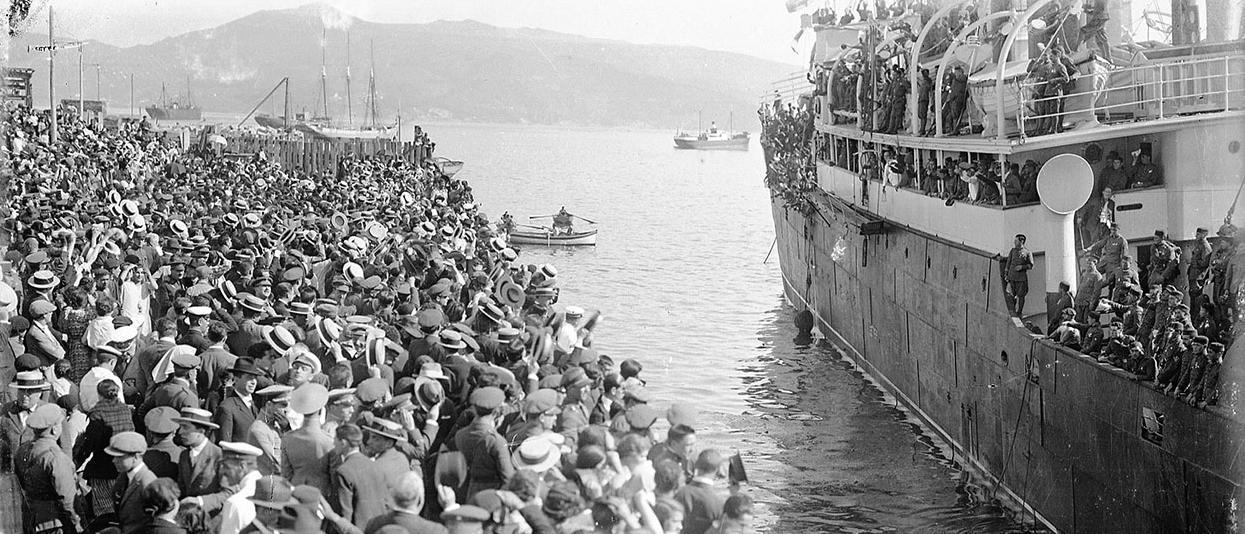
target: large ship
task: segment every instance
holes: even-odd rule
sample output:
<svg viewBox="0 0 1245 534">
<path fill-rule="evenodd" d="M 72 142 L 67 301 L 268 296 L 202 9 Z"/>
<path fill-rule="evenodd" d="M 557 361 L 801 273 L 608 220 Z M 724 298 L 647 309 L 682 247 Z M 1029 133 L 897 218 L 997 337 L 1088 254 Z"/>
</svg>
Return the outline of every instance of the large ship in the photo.
<svg viewBox="0 0 1245 534">
<path fill-rule="evenodd" d="M 733 131 L 733 113 L 732 111 L 730 126 L 727 131 L 721 131 L 716 127 L 716 123 L 711 121 L 711 127 L 707 130 L 703 130 L 700 126 L 700 120 L 698 114 L 698 133 L 694 134 L 679 130 L 673 138 L 675 148 L 680 149 L 715 150 L 747 150 L 750 142 L 750 135 L 747 131 L 739 132 Z"/>
<path fill-rule="evenodd" d="M 165 86 L 162 83 L 161 98 L 157 104 L 145 108 L 147 115 L 157 121 L 198 121 L 202 119 L 202 113 L 199 107 L 194 103 L 190 89 L 189 78 L 187 78 L 187 90 L 185 102 L 175 99 L 169 99 Z"/>
<path fill-rule="evenodd" d="M 1149 16 L 1166 41 L 1111 43 L 1134 17 L 1104 9 L 1108 2 L 1036 2 L 942 2 L 871 13 L 862 2 L 859 16 L 838 17 L 824 9 L 803 18 L 817 35 L 809 70 L 777 82 L 762 104 L 762 138 L 785 295 L 796 308 L 812 313 L 821 331 L 937 434 L 958 461 L 1025 522 L 1060 532 L 1230 532 L 1242 525 L 1245 421 L 1238 407 L 1245 355 L 1235 343 L 1243 287 L 1232 275 L 1241 263 L 1232 216 L 1245 181 L 1245 44 L 1240 37 L 1241 6 L 1214 0 L 1200 17 L 1194 4 L 1175 0 L 1171 14 Z M 1117 359 L 1115 321 L 1138 318 L 1128 302 L 1152 303 L 1155 267 L 1162 265 L 1158 289 L 1191 306 L 1194 320 L 1167 310 L 1177 330 L 1188 324 L 1228 350 L 1215 380 L 1194 396 L 1167 394 L 1161 375 L 1173 362 L 1165 349 L 1208 365 L 1213 358 L 1197 354 L 1197 336 L 1179 342 L 1144 326 L 1133 325 L 1138 352 Z M 1023 255 L 1011 253 L 1019 233 L 1032 257 L 1027 301 L 1019 281 Z M 1120 293 L 1098 294 L 1089 265 L 1103 264 Z M 1208 258 L 1198 230 L 1209 232 L 1210 266 L 1190 284 L 1188 265 Z M 1099 249 L 1120 240 L 1110 236 L 1113 222 L 1124 242 L 1113 257 Z M 1179 294 L 1164 287 L 1172 271 Z M 1085 294 L 1076 300 L 1061 285 Z M 1173 299 L 1158 309 L 1179 308 Z"/>
</svg>

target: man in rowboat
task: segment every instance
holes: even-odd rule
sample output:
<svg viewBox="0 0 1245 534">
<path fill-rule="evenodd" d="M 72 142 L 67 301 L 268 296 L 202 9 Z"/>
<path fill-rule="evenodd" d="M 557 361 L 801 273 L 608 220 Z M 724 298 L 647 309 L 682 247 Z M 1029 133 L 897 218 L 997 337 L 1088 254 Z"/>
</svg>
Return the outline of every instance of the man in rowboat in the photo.
<svg viewBox="0 0 1245 534">
<path fill-rule="evenodd" d="M 564 205 L 558 213 L 553 216 L 553 227 L 555 235 L 573 234 L 573 215 L 566 211 Z"/>
</svg>

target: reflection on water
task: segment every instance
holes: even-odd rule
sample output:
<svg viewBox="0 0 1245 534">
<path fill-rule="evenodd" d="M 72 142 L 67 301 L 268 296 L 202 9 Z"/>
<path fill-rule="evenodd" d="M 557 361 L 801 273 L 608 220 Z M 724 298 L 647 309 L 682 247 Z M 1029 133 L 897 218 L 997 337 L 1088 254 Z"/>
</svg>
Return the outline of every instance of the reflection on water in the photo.
<svg viewBox="0 0 1245 534">
<path fill-rule="evenodd" d="M 595 348 L 619 361 L 636 357 L 662 411 L 674 398 L 696 404 L 701 410 L 698 443 L 744 454 L 761 529 L 771 532 L 1011 532 L 1024 528 L 983 503 L 974 487 L 960 481 L 958 468 L 904 412 L 865 379 L 831 347 L 795 343 L 794 311 L 782 304 L 780 271 L 776 258 L 763 263 L 774 237 L 767 190 L 762 186 L 763 162 L 758 146 L 749 152 L 705 152 L 673 150 L 668 132 L 473 125 L 424 125 L 438 144 L 437 153 L 467 162 L 458 177 L 469 180 L 484 210 L 495 218 L 507 210 L 523 223 L 529 216 L 555 213 L 560 206 L 600 223 L 597 247 L 571 248 L 525 247 L 523 262 L 555 264 L 564 302 L 603 310 Z"/>
<path fill-rule="evenodd" d="M 963 476 L 958 465 L 908 413 L 857 370 L 838 348 L 818 337 L 815 342 L 797 338 L 792 307 L 779 305 L 756 333 L 764 350 L 755 360 L 741 363 L 740 371 L 748 377 L 744 392 L 752 424 L 740 428 L 752 437 L 739 439 L 749 445 L 745 460 L 753 467 L 760 500 L 767 505 L 767 525 L 772 532 L 1022 532 L 1035 530 L 1031 521 L 1011 519 Z"/>
</svg>

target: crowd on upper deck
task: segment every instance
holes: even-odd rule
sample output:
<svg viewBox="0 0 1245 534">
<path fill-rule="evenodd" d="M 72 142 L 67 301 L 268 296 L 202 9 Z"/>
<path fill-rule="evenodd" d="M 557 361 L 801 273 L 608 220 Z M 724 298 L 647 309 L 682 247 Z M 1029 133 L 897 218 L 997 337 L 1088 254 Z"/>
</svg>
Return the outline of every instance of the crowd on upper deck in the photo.
<svg viewBox="0 0 1245 534">
<path fill-rule="evenodd" d="M 921 47 L 922 65 L 941 57 L 963 30 L 977 23 L 983 12 L 975 3 L 963 6 L 935 21 L 931 19 L 940 6 L 932 2 L 887 2 L 878 0 L 871 10 L 864 1 L 838 19 L 832 9 L 824 8 L 813 13 L 816 24 L 844 26 L 858 20 L 879 21 L 863 31 L 859 42 L 832 62 L 813 64 L 808 75 L 817 95 L 826 97 L 826 113 L 832 123 L 859 123 L 863 130 L 894 134 L 905 132 L 909 92 L 916 92 L 916 135 L 958 135 L 982 130 L 982 125 L 971 123 L 969 111 L 973 108 L 968 83 L 970 71 L 979 65 L 965 65 L 961 59 L 953 59 L 940 81 L 930 68 L 914 65 L 908 54 L 918 35 L 910 22 L 919 18 L 917 29 L 932 23 Z M 1055 2 L 1039 10 L 1030 29 L 1030 38 L 1037 46 L 1022 81 L 1027 116 L 1022 127 L 1026 135 L 1038 135 L 1062 131 L 1065 99 L 1078 73 L 1068 56 L 1080 50 L 1111 62 L 1111 53 L 1104 28 L 1109 17 L 1104 0 L 1086 2 L 1079 12 L 1069 3 Z M 981 42 L 988 44 L 995 55 L 999 54 L 1007 25 L 1001 22 L 981 27 Z M 908 75 L 912 68 L 917 68 L 915 89 Z M 935 91 L 941 92 L 942 109 L 936 109 Z M 941 113 L 942 132 L 936 132 L 936 113 Z M 989 59 L 987 51 L 974 55 L 981 60 Z M 1076 36 L 1077 42 L 1070 42 L 1068 35 Z"/>
<path fill-rule="evenodd" d="M 261 153 L 242 156 L 184 147 L 135 120 L 111 128 L 62 114 L 58 139 L 50 139 L 48 114 L 6 104 L 2 154 L 7 158 L 0 235 L 4 279 L 0 286 L 0 472 L 16 472 L 25 532 L 207 533 L 272 532 L 400 533 L 749 532 L 753 501 L 735 485 L 726 488 L 729 459 L 718 449 L 696 446 L 697 410 L 685 401 L 661 404 L 646 385 L 639 360 L 614 361 L 594 344 L 598 313 L 560 302 L 561 280 L 554 265 L 523 264 L 503 233 L 481 212 L 467 183 L 447 176 L 426 158 L 343 156 L 336 168 L 284 168 Z M 5 528 L 19 517 L 0 517 Z"/>
</svg>

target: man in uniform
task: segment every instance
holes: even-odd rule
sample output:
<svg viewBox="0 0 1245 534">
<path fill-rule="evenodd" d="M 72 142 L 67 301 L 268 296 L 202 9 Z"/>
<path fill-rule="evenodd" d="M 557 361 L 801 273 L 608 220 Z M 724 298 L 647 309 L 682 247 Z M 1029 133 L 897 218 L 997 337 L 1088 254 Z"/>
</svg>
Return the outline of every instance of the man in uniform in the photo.
<svg viewBox="0 0 1245 534">
<path fill-rule="evenodd" d="M 514 473 L 514 468 L 504 438 L 497 432 L 497 419 L 505 402 L 505 395 L 502 390 L 495 387 L 484 387 L 473 392 L 468 400 L 476 410 L 477 416 L 470 424 L 455 435 L 456 446 L 464 455 L 468 469 L 468 499 L 479 492 L 488 489 L 501 489 Z"/>
<path fill-rule="evenodd" d="M 221 509 L 219 534 L 238 534 L 256 518 L 255 504 L 249 499 L 256 493 L 256 481 L 262 477 L 257 468 L 256 459 L 263 453 L 260 449 L 247 443 L 222 441 L 220 445 L 222 452 L 220 467 L 221 486 L 237 490 L 225 498 Z"/>
<path fill-rule="evenodd" d="M 1034 264 L 1032 254 L 1025 247 L 1027 237 L 1023 234 L 1017 234 L 1014 239 L 1014 246 L 1009 252 L 1007 263 L 1007 294 L 1013 303 L 1012 313 L 1019 317 L 1023 316 L 1025 297 L 1028 291 L 1028 285 L 1027 272 L 1032 269 Z"/>
<path fill-rule="evenodd" d="M 195 375 L 201 362 L 193 347 L 185 345 L 178 345 L 171 349 L 173 353 L 171 359 L 172 373 L 162 382 L 155 386 L 145 400 L 137 415 L 141 418 L 145 417 L 146 413 L 157 406 L 167 406 L 179 410 L 186 408 L 197 408 L 201 406 L 191 377 Z"/>
<path fill-rule="evenodd" d="M 949 97 L 943 112 L 944 133 L 948 135 L 957 135 L 958 127 L 967 104 L 968 94 L 968 78 L 961 66 L 956 66 L 948 76 Z"/>
<path fill-rule="evenodd" d="M 314 383 L 307 383 L 291 392 L 289 406 L 304 417 L 302 426 L 283 435 L 282 443 L 282 456 L 281 463 L 282 475 L 294 485 L 310 485 L 329 495 L 332 487 L 329 478 L 327 459 L 334 446 L 333 439 L 322 431 L 322 414 L 328 398 L 328 391 L 324 386 Z"/>
<path fill-rule="evenodd" d="M 365 454 L 371 456 L 374 462 L 373 469 L 381 474 L 385 484 L 386 491 L 393 491 L 402 475 L 410 471 L 410 461 L 395 446 L 398 442 L 406 440 L 406 435 L 402 425 L 396 422 L 380 418 L 371 418 L 371 422 L 361 427 L 365 434 Z M 387 499 L 387 504 L 392 505 L 392 501 Z"/>
<path fill-rule="evenodd" d="M 1195 239 L 1192 245 L 1189 263 L 1187 270 L 1188 289 L 1193 315 L 1192 319 L 1195 323 L 1199 321 L 1201 297 L 1208 278 L 1213 250 L 1208 240 L 1208 229 L 1200 227 L 1195 230 Z"/>
<path fill-rule="evenodd" d="M 1086 248 L 1083 252 L 1094 255 L 1098 258 L 1097 264 L 1098 268 L 1108 279 L 1104 282 L 1111 285 L 1114 281 L 1112 275 L 1119 271 L 1123 256 L 1127 253 L 1128 247 L 1127 242 L 1119 233 L 1119 223 L 1111 223 L 1109 234 Z"/>
<path fill-rule="evenodd" d="M 24 530 L 27 534 L 52 531 L 58 524 L 62 532 L 72 534 L 84 531 L 74 507 L 74 501 L 77 494 L 77 485 L 73 462 L 64 452 L 57 441 L 66 415 L 58 405 L 44 404 L 37 407 L 26 419 L 26 426 L 33 431 L 34 439 L 21 445 L 14 456 L 17 481 L 22 491 L 23 501 L 22 510 Z"/>
<path fill-rule="evenodd" d="M 158 478 L 145 464 L 142 457 L 147 450 L 147 444 L 143 436 L 135 432 L 128 431 L 118 433 L 113 435 L 105 451 L 111 458 L 118 475 L 113 485 L 113 493 L 114 505 L 121 534 L 136 534 L 144 532 L 151 517 L 144 510 L 144 494 L 146 487 Z"/>
</svg>

